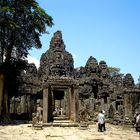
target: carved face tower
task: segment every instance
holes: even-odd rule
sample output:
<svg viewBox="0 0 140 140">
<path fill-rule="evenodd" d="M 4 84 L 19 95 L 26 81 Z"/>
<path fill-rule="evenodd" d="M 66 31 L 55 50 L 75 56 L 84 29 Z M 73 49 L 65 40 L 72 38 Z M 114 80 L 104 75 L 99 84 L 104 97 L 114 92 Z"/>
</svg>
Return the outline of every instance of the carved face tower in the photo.
<svg viewBox="0 0 140 140">
<path fill-rule="evenodd" d="M 74 67 L 73 64 L 73 59 L 71 54 L 65 50 L 65 45 L 62 38 L 62 33 L 59 31 L 58 31 L 54 33 L 54 35 L 51 40 L 49 50 L 45 51 L 47 52 L 43 54 L 40 60 L 40 64 L 39 73 L 40 77 L 43 77 L 43 79 L 49 76 L 71 76 L 73 72 Z"/>
</svg>

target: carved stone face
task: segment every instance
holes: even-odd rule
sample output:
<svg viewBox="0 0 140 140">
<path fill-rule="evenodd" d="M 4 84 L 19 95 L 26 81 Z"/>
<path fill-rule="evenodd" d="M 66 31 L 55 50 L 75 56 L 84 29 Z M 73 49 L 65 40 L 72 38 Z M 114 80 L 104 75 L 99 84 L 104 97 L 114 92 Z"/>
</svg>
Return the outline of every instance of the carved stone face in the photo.
<svg viewBox="0 0 140 140">
<path fill-rule="evenodd" d="M 55 72 L 55 76 L 59 76 L 60 74 L 59 70 L 56 70 Z"/>
<path fill-rule="evenodd" d="M 88 60 L 86 65 L 88 66 L 86 67 L 96 67 L 98 64 L 97 60 L 93 57 L 91 56 Z"/>
<path fill-rule="evenodd" d="M 91 55 L 86 64 L 86 72 L 89 77 L 92 73 L 97 73 L 99 69 L 98 67 L 98 63 L 96 59 L 93 57 Z"/>
<path fill-rule="evenodd" d="M 54 35 L 54 44 L 56 47 L 60 47 L 59 46 L 61 43 L 62 37 L 61 32 L 56 32 Z"/>
<path fill-rule="evenodd" d="M 61 54 L 56 54 L 56 62 L 60 62 L 61 58 Z"/>
<path fill-rule="evenodd" d="M 114 75 L 113 82 L 116 86 L 121 87 L 122 85 L 122 78 L 118 75 L 116 75 L 115 77 Z"/>
<path fill-rule="evenodd" d="M 99 65 L 101 70 L 106 69 L 107 69 L 107 65 L 105 61 L 100 61 Z"/>
<path fill-rule="evenodd" d="M 107 69 L 107 65 L 106 64 L 102 64 L 100 65 L 101 69 Z"/>
<path fill-rule="evenodd" d="M 101 72 L 102 79 L 103 78 L 105 78 L 103 79 L 108 78 L 109 74 L 108 68 L 106 62 L 105 61 L 101 61 L 99 65 Z"/>
<path fill-rule="evenodd" d="M 130 87 L 134 86 L 134 80 L 131 74 L 126 74 L 126 76 L 124 78 L 124 86 L 126 87 Z"/>
<path fill-rule="evenodd" d="M 61 41 L 59 36 L 56 36 L 54 40 L 54 43 L 57 47 L 59 45 Z"/>
</svg>

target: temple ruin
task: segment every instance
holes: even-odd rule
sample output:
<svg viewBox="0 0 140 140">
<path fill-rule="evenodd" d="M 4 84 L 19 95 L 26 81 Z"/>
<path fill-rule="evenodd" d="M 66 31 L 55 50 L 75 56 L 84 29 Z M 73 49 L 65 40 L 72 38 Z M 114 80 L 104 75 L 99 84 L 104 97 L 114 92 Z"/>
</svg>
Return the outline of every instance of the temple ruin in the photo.
<svg viewBox="0 0 140 140">
<path fill-rule="evenodd" d="M 32 118 L 32 113 L 36 112 L 37 104 L 43 108 L 43 123 L 53 122 L 55 119 L 55 117 L 65 117 L 73 122 L 85 122 L 94 121 L 98 112 L 101 110 L 105 110 L 106 116 L 110 121 L 121 122 L 128 122 L 132 120 L 135 112 L 138 111 L 140 112 L 140 89 L 135 86 L 133 78 L 130 73 L 126 74 L 123 78 L 119 75 L 111 76 L 108 69 L 107 63 L 103 61 L 98 62 L 93 56 L 90 56 L 85 65 L 78 68 L 74 68 L 74 61 L 72 55 L 66 51 L 66 47 L 63 40 L 61 31 L 54 32 L 54 34 L 50 42 L 49 49 L 44 53 L 42 55 L 40 59 L 40 66 L 38 71 L 34 63 L 29 64 L 26 70 L 22 71 L 19 77 L 19 81 L 18 96 L 13 96 L 10 100 L 10 110 L 11 118 L 16 119 L 23 118 L 29 120 Z"/>
</svg>

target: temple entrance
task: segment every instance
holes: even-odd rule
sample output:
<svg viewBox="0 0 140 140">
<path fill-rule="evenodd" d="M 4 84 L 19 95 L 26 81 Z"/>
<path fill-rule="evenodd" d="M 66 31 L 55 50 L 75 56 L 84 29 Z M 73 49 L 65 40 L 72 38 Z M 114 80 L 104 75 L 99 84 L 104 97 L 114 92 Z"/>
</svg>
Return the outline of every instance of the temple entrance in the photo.
<svg viewBox="0 0 140 140">
<path fill-rule="evenodd" d="M 76 89 L 75 91 L 72 85 L 72 80 L 70 79 L 55 79 L 55 82 L 54 79 L 50 79 L 45 83 L 47 83 L 43 90 L 43 122 L 45 123 L 49 122 L 53 122 L 56 118 L 57 117 L 63 118 L 63 117 L 68 119 L 74 122 L 76 121 L 76 114 L 77 116 L 76 107 L 76 100 L 75 102 L 76 96 Z"/>
<path fill-rule="evenodd" d="M 67 115 L 68 118 L 68 109 L 69 107 L 66 108 L 66 104 L 68 101 L 66 90 L 62 89 L 55 89 L 53 92 L 53 115 L 54 117 L 65 116 Z"/>
</svg>

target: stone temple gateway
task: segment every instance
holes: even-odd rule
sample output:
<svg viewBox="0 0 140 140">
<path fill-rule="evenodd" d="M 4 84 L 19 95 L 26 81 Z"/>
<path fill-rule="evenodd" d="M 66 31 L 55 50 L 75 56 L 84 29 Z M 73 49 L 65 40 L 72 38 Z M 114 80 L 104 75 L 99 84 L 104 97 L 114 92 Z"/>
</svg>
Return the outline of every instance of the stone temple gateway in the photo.
<svg viewBox="0 0 140 140">
<path fill-rule="evenodd" d="M 43 93 L 43 122 L 53 121 L 53 111 L 58 107 L 59 109 L 62 108 L 65 115 L 71 120 L 76 121 L 76 107 L 75 102 L 76 90 L 74 88 L 73 83 L 73 79 L 51 79 L 47 80 L 47 83 L 44 84 Z M 53 81 L 55 80 L 55 82 Z"/>
<path fill-rule="evenodd" d="M 49 48 L 46 52 L 42 54 L 40 61 L 40 66 L 38 70 L 33 63 L 29 64 L 26 70 L 21 72 L 19 78 L 19 82 L 18 95 L 11 97 L 10 102 L 10 110 L 11 118 L 16 119 L 26 119 L 31 120 L 32 116 L 32 113 L 36 112 L 37 107 L 39 104 L 43 109 L 43 123 L 53 122 L 56 117 L 64 117 L 73 122 L 85 122 L 94 121 L 98 112 L 101 110 L 105 110 L 107 118 L 112 122 L 118 123 L 123 122 L 131 122 L 136 111 L 140 112 L 140 88 L 135 86 L 133 78 L 130 73 L 127 74 L 123 77 L 119 75 L 111 75 L 109 71 L 108 67 L 105 61 L 98 62 L 93 56 L 90 56 L 85 65 L 78 68 L 74 68 L 73 62 L 74 63 L 72 55 L 66 51 L 66 47 L 63 41 L 62 34 L 60 31 L 54 32 L 54 34 L 50 42 Z"/>
</svg>

